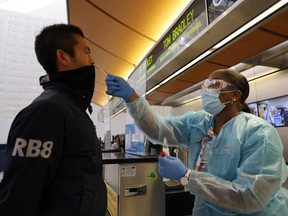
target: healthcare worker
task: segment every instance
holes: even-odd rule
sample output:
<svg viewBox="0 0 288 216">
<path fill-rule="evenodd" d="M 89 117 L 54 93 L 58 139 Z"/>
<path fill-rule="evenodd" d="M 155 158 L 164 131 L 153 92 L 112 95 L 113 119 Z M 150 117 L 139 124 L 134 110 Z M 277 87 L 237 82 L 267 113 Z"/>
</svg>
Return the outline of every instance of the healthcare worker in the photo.
<svg viewBox="0 0 288 216">
<path fill-rule="evenodd" d="M 110 75 L 106 78 L 107 94 L 123 98 L 126 102 L 126 106 L 136 125 L 153 143 L 162 143 L 165 136 L 170 146 L 189 146 L 189 164 L 188 168 L 177 158 L 169 156 L 159 158 L 159 172 L 163 177 L 180 180 L 195 197 L 193 216 L 225 216 L 229 215 L 278 216 L 288 216 L 288 191 L 281 186 L 287 177 L 287 169 L 283 157 L 283 147 L 279 135 L 273 126 L 266 121 L 251 114 L 241 111 L 249 92 L 249 85 L 245 77 L 238 73 L 230 70 L 217 70 L 212 73 L 202 86 L 201 94 L 204 111 L 188 112 L 181 116 L 174 116 L 162 117 L 153 112 L 145 98 L 140 98 L 132 87 L 122 78 Z"/>
</svg>

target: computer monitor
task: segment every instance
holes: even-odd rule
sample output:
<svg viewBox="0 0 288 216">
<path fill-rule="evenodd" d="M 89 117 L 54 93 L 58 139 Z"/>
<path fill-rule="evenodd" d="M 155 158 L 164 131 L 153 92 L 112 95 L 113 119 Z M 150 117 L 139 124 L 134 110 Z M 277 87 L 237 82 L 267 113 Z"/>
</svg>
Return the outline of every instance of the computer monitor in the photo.
<svg viewBox="0 0 288 216">
<path fill-rule="evenodd" d="M 288 125 L 288 95 L 287 95 L 279 97 L 273 98 L 272 98 L 260 101 L 257 102 L 257 105 L 259 116 L 260 117 L 266 120 L 276 127 L 287 127 Z"/>
<path fill-rule="evenodd" d="M 146 154 L 145 150 L 144 141 L 144 136 L 140 130 L 139 130 L 135 124 L 126 124 L 125 129 L 125 152 L 129 153 L 133 153 L 139 155 L 144 155 Z"/>
<path fill-rule="evenodd" d="M 254 114 L 255 116 L 259 116 L 258 107 L 256 102 L 252 103 L 249 103 L 248 106 L 250 109 L 251 114 Z"/>
</svg>

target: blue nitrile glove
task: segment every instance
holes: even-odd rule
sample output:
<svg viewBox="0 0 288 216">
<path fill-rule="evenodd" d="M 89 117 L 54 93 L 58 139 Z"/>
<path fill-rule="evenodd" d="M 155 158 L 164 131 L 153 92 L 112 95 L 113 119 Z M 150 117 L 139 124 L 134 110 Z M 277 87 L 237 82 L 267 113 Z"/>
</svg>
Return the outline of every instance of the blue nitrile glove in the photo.
<svg viewBox="0 0 288 216">
<path fill-rule="evenodd" d="M 167 155 L 165 157 L 159 156 L 158 160 L 159 162 L 158 167 L 158 171 L 161 176 L 170 179 L 174 179 L 179 180 L 184 176 L 188 169 L 179 158 L 174 157 Z"/>
<path fill-rule="evenodd" d="M 135 91 L 129 84 L 129 83 L 122 78 L 120 77 L 109 74 L 108 74 L 105 80 L 107 87 L 107 89 L 106 94 L 122 98 L 126 101 L 132 96 Z"/>
</svg>

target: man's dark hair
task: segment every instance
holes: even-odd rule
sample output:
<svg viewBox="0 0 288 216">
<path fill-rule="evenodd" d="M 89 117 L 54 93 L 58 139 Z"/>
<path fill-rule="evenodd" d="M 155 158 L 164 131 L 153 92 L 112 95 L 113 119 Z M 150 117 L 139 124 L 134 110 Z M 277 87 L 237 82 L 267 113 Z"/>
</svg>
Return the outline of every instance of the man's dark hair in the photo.
<svg viewBox="0 0 288 216">
<path fill-rule="evenodd" d="M 74 47 L 77 42 L 73 36 L 73 35 L 78 34 L 84 38 L 84 34 L 80 28 L 76 26 L 69 24 L 53 24 L 55 25 L 48 26 L 42 29 L 42 31 L 36 36 L 35 41 L 35 51 L 38 61 L 46 71 L 48 73 L 57 72 L 56 55 L 56 50 L 60 49 L 66 52 L 73 57 L 74 55 Z"/>
</svg>

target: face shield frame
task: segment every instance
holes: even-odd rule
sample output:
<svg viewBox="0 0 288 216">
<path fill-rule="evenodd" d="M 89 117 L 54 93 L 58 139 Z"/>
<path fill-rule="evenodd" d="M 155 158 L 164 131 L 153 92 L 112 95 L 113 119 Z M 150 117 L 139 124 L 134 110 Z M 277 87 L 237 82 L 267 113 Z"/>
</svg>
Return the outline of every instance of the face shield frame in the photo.
<svg viewBox="0 0 288 216">
<path fill-rule="evenodd" d="M 204 88 L 209 89 L 215 89 L 220 90 L 227 87 L 228 86 L 232 87 L 234 91 L 238 89 L 232 84 L 224 80 L 218 79 L 205 79 L 202 85 L 201 86 L 202 91 Z"/>
</svg>

